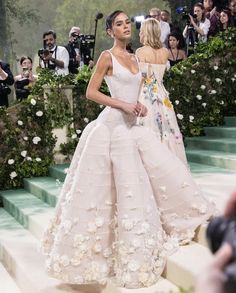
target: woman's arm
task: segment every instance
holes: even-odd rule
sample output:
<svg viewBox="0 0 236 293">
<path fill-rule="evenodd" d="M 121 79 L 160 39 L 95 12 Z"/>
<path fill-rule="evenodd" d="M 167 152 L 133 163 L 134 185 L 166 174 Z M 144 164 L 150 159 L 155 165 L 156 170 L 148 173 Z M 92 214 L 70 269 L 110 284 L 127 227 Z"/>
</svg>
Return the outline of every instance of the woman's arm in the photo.
<svg viewBox="0 0 236 293">
<path fill-rule="evenodd" d="M 197 25 L 194 19 L 190 13 L 189 15 L 190 21 L 192 25 L 193 26 L 195 31 L 199 34 L 203 36 L 204 35 L 204 31 Z"/>
<path fill-rule="evenodd" d="M 108 106 L 119 109 L 127 113 L 131 114 L 136 115 L 136 111 L 137 104 L 135 104 L 127 103 L 123 101 L 116 98 L 116 99 L 111 98 L 111 97 L 104 94 L 99 91 L 103 80 L 105 75 L 107 74 L 111 74 L 112 72 L 112 62 L 110 53 L 104 51 L 99 58 L 94 73 L 93 73 L 87 88 L 86 95 L 87 98 L 96 102 L 96 103 Z"/>
</svg>

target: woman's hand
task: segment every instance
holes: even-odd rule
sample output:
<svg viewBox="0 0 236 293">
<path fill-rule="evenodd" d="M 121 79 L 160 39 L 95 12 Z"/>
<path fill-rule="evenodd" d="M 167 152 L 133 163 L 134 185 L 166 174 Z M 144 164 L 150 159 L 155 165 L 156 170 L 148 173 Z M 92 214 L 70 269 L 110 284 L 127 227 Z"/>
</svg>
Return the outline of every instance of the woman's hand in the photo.
<svg viewBox="0 0 236 293">
<path fill-rule="evenodd" d="M 192 24 L 195 28 L 196 24 L 195 20 L 191 14 L 187 15 L 189 16 L 191 24 Z"/>
<path fill-rule="evenodd" d="M 138 116 L 139 112 L 137 108 L 137 104 L 136 103 L 132 103 L 122 102 L 122 105 L 121 110 L 125 112 L 127 114 L 135 116 Z"/>
<path fill-rule="evenodd" d="M 139 102 L 137 103 L 129 103 L 123 102 L 123 104 L 121 110 L 122 110 L 126 113 L 137 117 L 143 117 L 147 115 L 147 110 L 146 106 L 145 106 Z"/>
<path fill-rule="evenodd" d="M 138 113 L 137 117 L 138 116 L 140 117 L 144 117 L 146 116 L 148 111 L 147 110 L 146 105 L 145 107 L 142 103 L 138 102 L 136 106 L 136 110 Z"/>
</svg>

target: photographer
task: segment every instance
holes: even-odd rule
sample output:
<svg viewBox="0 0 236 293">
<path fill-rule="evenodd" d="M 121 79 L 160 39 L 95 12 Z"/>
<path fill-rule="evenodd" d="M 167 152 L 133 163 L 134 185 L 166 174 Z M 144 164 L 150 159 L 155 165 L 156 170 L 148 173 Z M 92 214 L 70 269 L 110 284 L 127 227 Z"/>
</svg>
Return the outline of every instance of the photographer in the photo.
<svg viewBox="0 0 236 293">
<path fill-rule="evenodd" d="M 94 63 L 93 62 L 91 56 L 90 48 L 87 46 L 86 41 L 84 41 L 85 36 L 80 34 L 80 28 L 78 27 L 72 27 L 69 33 L 69 42 L 65 47 L 67 50 L 69 54 L 69 72 L 73 74 L 77 74 L 78 73 L 78 69 L 84 65 L 89 65 L 87 66 L 92 67 Z"/>
<path fill-rule="evenodd" d="M 44 48 L 39 50 L 38 54 L 41 60 L 40 65 L 41 68 L 48 68 L 51 70 L 53 70 L 56 75 L 65 75 L 69 74 L 68 66 L 69 64 L 69 55 L 67 51 L 64 47 L 56 45 L 56 33 L 51 30 L 47 31 L 43 35 Z"/>
<path fill-rule="evenodd" d="M 205 12 L 204 7 L 202 3 L 196 3 L 194 6 L 194 15 L 188 14 L 189 18 L 189 20 L 186 25 L 184 30 L 183 33 L 184 38 L 188 39 L 189 29 L 193 30 L 194 36 L 195 38 L 194 42 L 205 42 L 207 41 L 207 37 L 210 26 L 210 21 L 205 16 Z"/>
<path fill-rule="evenodd" d="M 69 54 L 69 73 L 76 74 L 78 73 L 78 67 L 79 69 L 81 59 L 79 49 L 79 42 L 80 28 L 78 27 L 72 27 L 69 33 L 69 41 L 67 45 L 65 47 L 67 50 Z"/>
<path fill-rule="evenodd" d="M 5 63 L 4 62 L 0 60 L 0 106 L 4 106 L 8 107 L 9 103 L 8 102 L 8 95 L 10 94 L 11 90 L 8 86 L 8 85 L 12 85 L 14 82 L 13 74 L 12 73 L 10 69 L 9 64 Z"/>
<path fill-rule="evenodd" d="M 20 60 L 21 72 L 20 74 L 14 77 L 15 82 L 15 86 L 16 98 L 18 101 L 22 101 L 22 100 L 27 98 L 30 92 L 29 88 L 28 87 L 36 81 L 37 77 L 36 75 L 33 75 L 32 70 L 33 61 L 32 60 L 29 56 L 22 56 Z"/>
<path fill-rule="evenodd" d="M 211 262 L 200 275 L 197 281 L 196 288 L 194 292 L 197 293 L 207 292 L 208 293 L 222 293 L 235 292 L 235 280 L 236 276 L 235 265 L 230 261 L 234 260 L 235 263 L 235 247 L 232 247 L 232 243 L 227 241 L 223 241 L 222 245 L 216 253 L 212 261 Z M 224 220 L 231 220 L 235 221 L 236 211 L 236 192 L 231 196 L 226 205 L 224 216 Z M 233 286 L 229 285 L 226 285 L 229 280 L 227 275 L 225 273 L 226 268 L 229 264 L 234 265 L 234 269 L 229 271 L 233 274 L 234 278 L 233 282 Z M 235 246 L 236 239 L 234 238 L 235 234 L 235 223 L 234 228 L 229 232 L 233 232 L 230 238 L 233 242 Z M 220 236 L 225 236 L 223 228 L 220 232 Z M 224 228 L 227 229 L 227 225 L 224 225 Z M 217 246 L 220 242 L 218 240 Z"/>
</svg>

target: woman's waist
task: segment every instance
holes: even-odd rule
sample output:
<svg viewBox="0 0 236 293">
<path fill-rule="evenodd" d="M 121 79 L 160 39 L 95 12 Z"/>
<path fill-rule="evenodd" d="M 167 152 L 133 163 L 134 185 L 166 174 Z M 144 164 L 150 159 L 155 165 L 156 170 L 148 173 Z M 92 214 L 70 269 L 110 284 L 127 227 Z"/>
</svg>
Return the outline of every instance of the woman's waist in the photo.
<svg viewBox="0 0 236 293">
<path fill-rule="evenodd" d="M 114 108 L 110 107 L 106 107 L 99 115 L 98 117 L 98 121 L 101 121 L 105 123 L 118 123 L 116 124 L 124 123 L 128 123 L 132 124 L 136 122 L 136 118 L 134 115 L 128 114 L 119 109 Z"/>
</svg>

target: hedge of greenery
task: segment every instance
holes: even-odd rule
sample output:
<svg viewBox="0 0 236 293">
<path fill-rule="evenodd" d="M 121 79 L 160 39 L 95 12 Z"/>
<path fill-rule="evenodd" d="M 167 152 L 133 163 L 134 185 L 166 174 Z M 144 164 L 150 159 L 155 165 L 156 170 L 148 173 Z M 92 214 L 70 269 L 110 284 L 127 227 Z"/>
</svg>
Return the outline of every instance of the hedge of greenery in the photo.
<svg viewBox="0 0 236 293">
<path fill-rule="evenodd" d="M 61 152 L 70 159 L 79 140 L 82 131 L 90 121 L 95 119 L 103 107 L 85 98 L 86 87 L 91 76 L 91 70 L 86 67 L 76 76 L 53 76 L 50 71 L 44 70 L 39 74 L 39 79 L 31 89 L 31 94 L 28 99 L 7 109 L 0 108 L 0 166 L 0 189 L 16 188 L 23 186 L 23 178 L 33 176 L 47 176 L 49 165 L 53 163 L 53 151 L 56 140 L 52 133 L 52 128 L 69 125 L 69 142 L 61 146 Z M 196 136 L 204 133 L 203 126 L 222 124 L 224 115 L 236 115 L 236 91 L 235 87 L 236 73 L 236 30 L 232 29 L 210 40 L 207 44 L 203 44 L 197 48 L 197 52 L 186 60 L 175 66 L 166 74 L 165 84 L 170 93 L 170 97 L 175 107 L 180 127 L 185 136 Z M 62 85 L 74 85 L 73 95 L 74 99 L 74 113 L 72 118 L 69 105 L 61 90 Z M 52 88 L 46 99 L 43 95 L 43 86 L 46 84 Z M 108 93 L 107 85 L 102 84 L 102 92 Z"/>
<path fill-rule="evenodd" d="M 223 124 L 223 117 L 229 115 L 236 115 L 236 29 L 232 28 L 227 31 L 209 40 L 207 43 L 199 45 L 196 49 L 196 53 L 180 63 L 174 66 L 165 76 L 165 84 L 170 94 L 170 98 L 173 102 L 178 119 L 179 126 L 185 136 L 196 136 L 204 134 L 203 126 L 212 126 Z"/>
</svg>

